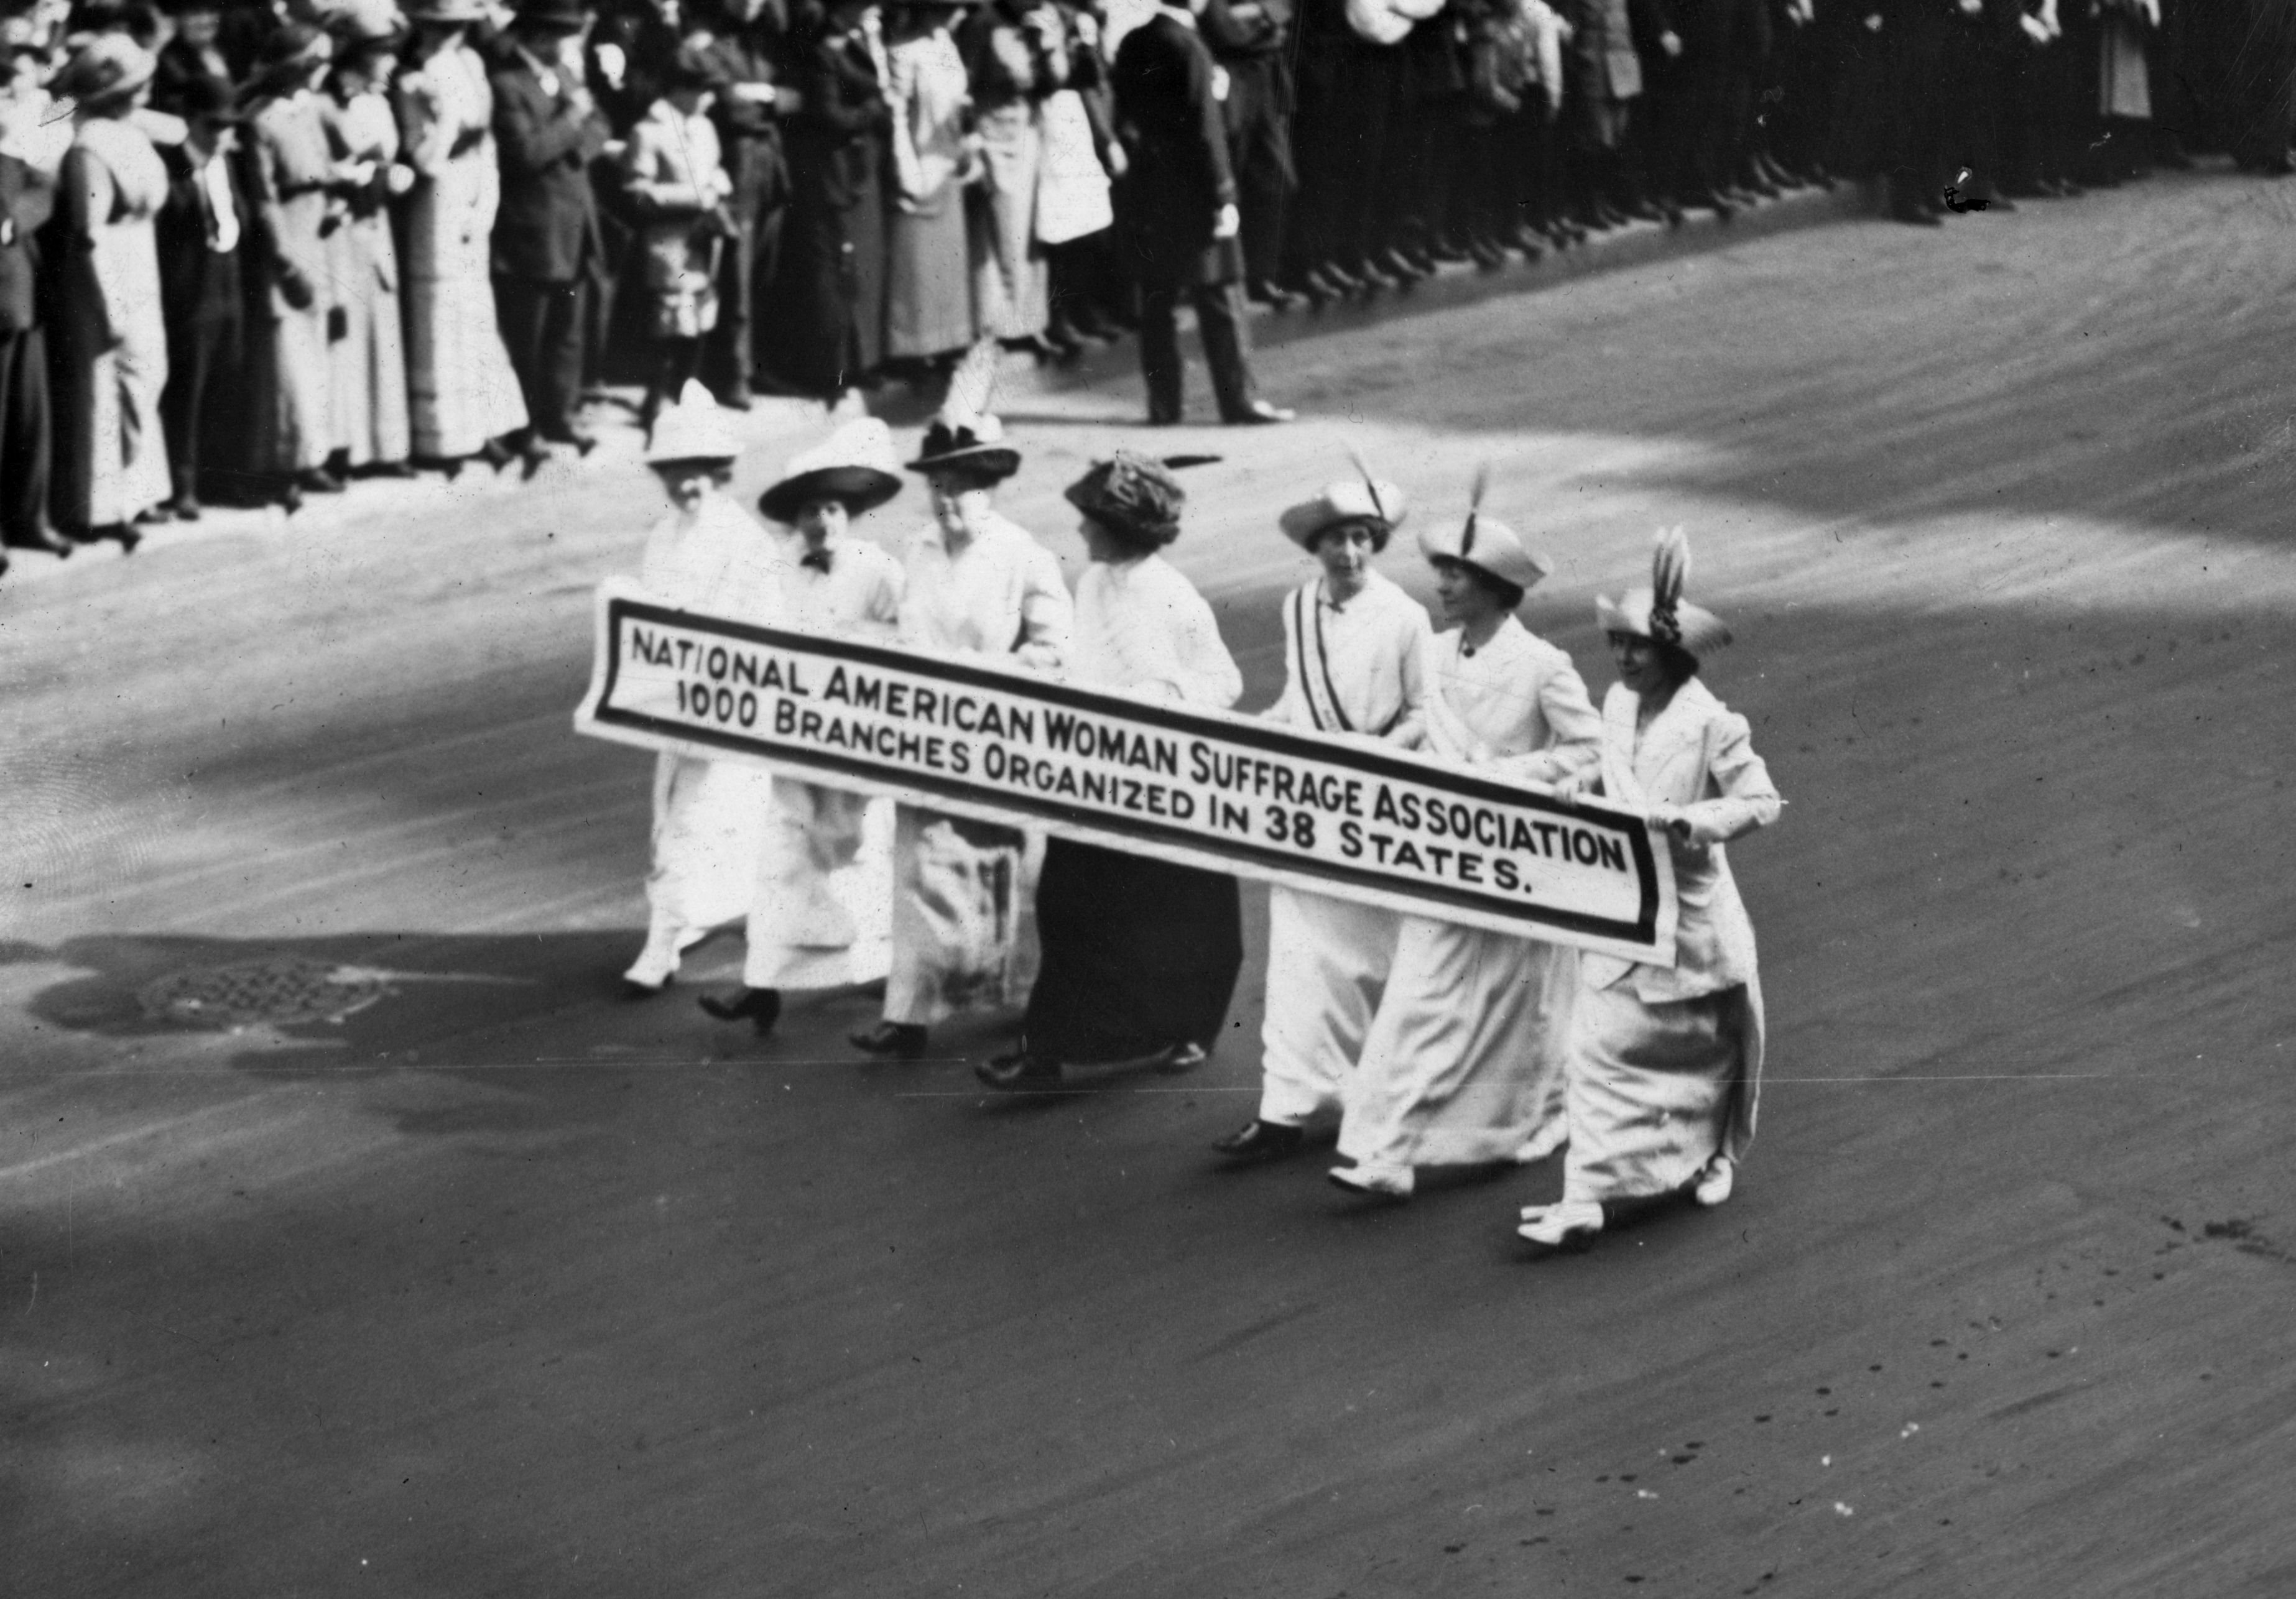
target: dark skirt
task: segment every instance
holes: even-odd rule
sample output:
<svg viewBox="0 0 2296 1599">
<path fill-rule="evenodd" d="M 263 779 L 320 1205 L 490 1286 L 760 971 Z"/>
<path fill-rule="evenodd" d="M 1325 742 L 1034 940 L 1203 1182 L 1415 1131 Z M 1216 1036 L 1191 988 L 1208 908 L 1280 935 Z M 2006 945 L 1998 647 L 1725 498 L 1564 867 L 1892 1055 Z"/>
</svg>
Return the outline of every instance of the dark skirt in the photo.
<svg viewBox="0 0 2296 1599">
<path fill-rule="evenodd" d="M 1185 1041 L 1213 1048 L 1225 1024 L 1242 958 L 1239 892 L 1230 877 L 1056 838 L 1048 841 L 1036 900 L 1043 961 L 1023 1021 L 1024 1046 L 1031 1054 L 1074 1065 L 1136 1059 Z"/>
</svg>

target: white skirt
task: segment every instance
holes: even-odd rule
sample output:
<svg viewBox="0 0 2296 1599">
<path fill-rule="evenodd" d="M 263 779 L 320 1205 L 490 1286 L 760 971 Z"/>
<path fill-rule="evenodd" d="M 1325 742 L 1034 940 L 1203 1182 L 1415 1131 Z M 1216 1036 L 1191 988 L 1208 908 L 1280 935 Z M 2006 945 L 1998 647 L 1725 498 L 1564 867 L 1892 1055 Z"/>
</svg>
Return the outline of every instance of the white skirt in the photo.
<svg viewBox="0 0 2296 1599">
<path fill-rule="evenodd" d="M 1268 959 L 1263 1030 L 1263 1087 L 1259 1119 L 1295 1126 L 1341 1106 L 1344 1084 L 1362 1053 L 1387 984 L 1402 918 L 1393 911 L 1276 885 L 1269 890 Z"/>
<path fill-rule="evenodd" d="M 893 859 L 892 952 L 883 1014 L 887 1022 L 931 1026 L 960 1010 L 1018 1006 L 1025 1001 L 1038 964 L 1034 911 L 1035 882 L 1043 857 L 1043 841 L 1013 829 L 968 821 L 905 805 L 896 808 Z"/>
<path fill-rule="evenodd" d="M 775 781 L 758 854 L 758 886 L 748 920 L 744 984 L 754 989 L 821 989 L 865 983 L 887 977 L 890 966 L 893 833 L 892 802 L 783 778 Z"/>
<path fill-rule="evenodd" d="M 1566 1164 L 1563 1202 L 1597 1202 L 1669 1195 L 1692 1182 L 1717 1153 L 1741 1157 L 1752 1122 L 1751 1099 L 1759 1072 L 1761 1030 L 1758 997 L 1744 984 L 1682 1001 L 1645 1003 L 1624 980 L 1607 988 L 1584 990 L 1578 996 L 1567 1099 L 1571 1140 Z"/>
</svg>

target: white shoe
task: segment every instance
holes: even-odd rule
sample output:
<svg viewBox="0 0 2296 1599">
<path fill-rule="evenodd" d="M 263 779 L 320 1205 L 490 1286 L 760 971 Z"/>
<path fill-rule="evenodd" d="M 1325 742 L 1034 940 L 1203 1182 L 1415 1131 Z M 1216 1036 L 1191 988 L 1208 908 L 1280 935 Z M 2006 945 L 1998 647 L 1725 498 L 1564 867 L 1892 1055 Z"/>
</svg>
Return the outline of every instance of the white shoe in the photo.
<svg viewBox="0 0 2296 1599">
<path fill-rule="evenodd" d="M 658 924 L 651 927 L 645 944 L 631 967 L 623 975 L 625 981 L 636 987 L 656 990 L 665 987 L 676 975 L 684 952 L 707 937 L 709 928 L 685 928 L 674 924 Z"/>
<path fill-rule="evenodd" d="M 1718 1154 L 1710 1160 L 1696 1179 L 1693 1190 L 1693 1201 L 1701 1207 L 1711 1208 L 1722 1204 L 1731 1197 L 1734 1184 L 1734 1162 L 1726 1155 Z"/>
<path fill-rule="evenodd" d="M 1513 1160 L 1517 1164 L 1529 1165 L 1547 1158 L 1564 1147 L 1570 1142 L 1570 1128 L 1566 1116 L 1557 1115 L 1551 1118 L 1514 1153 Z"/>
<path fill-rule="evenodd" d="M 1408 1199 L 1414 1191 L 1415 1176 L 1409 1166 L 1392 1166 L 1365 1163 L 1351 1166 L 1332 1168 L 1328 1179 L 1335 1185 L 1355 1193 L 1398 1200 Z"/>
<path fill-rule="evenodd" d="M 1529 1242 L 1552 1247 L 1581 1246 L 1591 1242 L 1603 1228 L 1603 1220 L 1600 1203 L 1581 1201 L 1560 1203 L 1553 1205 L 1527 1207 L 1521 1212 L 1522 1225 L 1518 1228 L 1518 1236 Z"/>
</svg>

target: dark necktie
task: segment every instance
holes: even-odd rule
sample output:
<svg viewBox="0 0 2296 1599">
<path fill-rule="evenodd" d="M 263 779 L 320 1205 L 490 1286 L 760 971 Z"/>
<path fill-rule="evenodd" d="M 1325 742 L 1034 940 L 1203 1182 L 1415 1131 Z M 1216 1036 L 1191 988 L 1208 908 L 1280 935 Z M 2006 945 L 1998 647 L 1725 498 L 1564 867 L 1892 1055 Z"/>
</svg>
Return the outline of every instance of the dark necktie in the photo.
<svg viewBox="0 0 2296 1599">
<path fill-rule="evenodd" d="M 825 548 L 809 549 L 800 557 L 800 566 L 818 571 L 825 575 L 831 573 L 832 566 L 831 552 Z"/>
</svg>

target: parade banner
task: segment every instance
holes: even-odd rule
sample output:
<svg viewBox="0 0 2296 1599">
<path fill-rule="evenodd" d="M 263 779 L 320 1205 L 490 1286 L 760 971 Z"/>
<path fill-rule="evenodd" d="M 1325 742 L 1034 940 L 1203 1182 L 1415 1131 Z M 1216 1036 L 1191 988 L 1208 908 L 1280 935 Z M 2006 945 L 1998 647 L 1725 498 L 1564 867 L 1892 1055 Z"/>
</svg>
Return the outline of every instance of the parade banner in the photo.
<svg viewBox="0 0 2296 1599">
<path fill-rule="evenodd" d="M 1676 906 L 1669 856 L 1643 814 L 1604 803 L 1564 804 L 1542 792 L 1365 739 L 1316 733 L 1249 717 L 1095 691 L 976 657 L 956 658 L 760 627 L 665 607 L 618 580 L 599 591 L 593 681 L 575 720 L 580 733 L 709 758 L 731 758 L 956 814 L 1506 933 L 1672 966 Z"/>
</svg>

